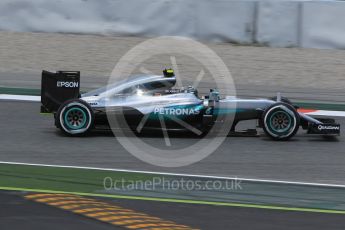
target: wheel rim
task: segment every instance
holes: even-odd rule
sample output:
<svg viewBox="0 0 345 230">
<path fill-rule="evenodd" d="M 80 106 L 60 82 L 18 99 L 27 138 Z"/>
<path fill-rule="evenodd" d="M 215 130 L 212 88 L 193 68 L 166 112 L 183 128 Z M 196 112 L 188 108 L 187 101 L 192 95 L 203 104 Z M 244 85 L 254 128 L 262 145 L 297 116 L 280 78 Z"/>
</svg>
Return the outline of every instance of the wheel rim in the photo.
<svg viewBox="0 0 345 230">
<path fill-rule="evenodd" d="M 287 112 L 283 111 L 276 111 L 271 115 L 269 123 L 270 123 L 270 127 L 272 130 L 273 131 L 279 133 L 284 133 L 290 129 L 292 125 L 292 121 L 291 117 Z"/>
<path fill-rule="evenodd" d="M 283 105 L 278 105 L 269 109 L 266 113 L 264 119 L 264 131 L 270 136 L 274 138 L 280 139 L 287 138 L 291 137 L 298 129 L 298 115 L 291 109 Z"/>
<path fill-rule="evenodd" d="M 76 130 L 84 128 L 87 121 L 87 116 L 84 110 L 80 108 L 74 107 L 72 107 L 65 112 L 64 118 L 64 122 L 68 128 L 72 130 Z"/>
</svg>

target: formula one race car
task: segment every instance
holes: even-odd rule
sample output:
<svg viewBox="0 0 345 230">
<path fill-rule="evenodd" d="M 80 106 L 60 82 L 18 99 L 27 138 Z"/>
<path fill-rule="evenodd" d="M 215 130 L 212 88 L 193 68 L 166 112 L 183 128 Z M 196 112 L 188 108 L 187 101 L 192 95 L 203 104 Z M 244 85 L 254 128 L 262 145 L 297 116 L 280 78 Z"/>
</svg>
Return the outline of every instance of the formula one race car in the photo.
<svg viewBox="0 0 345 230">
<path fill-rule="evenodd" d="M 228 134 L 236 133 L 235 127 L 239 121 L 248 120 L 257 120 L 259 125 L 268 136 L 275 140 L 287 140 L 295 135 L 300 126 L 309 134 L 340 135 L 340 125 L 335 123 L 333 119 L 317 119 L 304 114 L 297 111 L 297 107 L 292 104 L 288 99 L 278 96 L 274 99 L 241 99 L 234 97 L 228 97 L 220 98 L 218 91 L 214 89 L 210 90 L 209 95 L 198 97 L 198 91 L 192 87 L 177 89 L 173 88 L 176 82 L 176 78 L 172 69 L 165 69 L 162 75 L 137 75 L 112 85 L 81 94 L 80 93 L 80 72 L 74 71 L 59 71 L 55 73 L 44 71 L 42 73 L 41 104 L 41 112 L 48 113 L 54 113 L 55 125 L 68 135 L 73 136 L 85 134 L 94 129 L 110 128 L 108 116 L 121 116 L 125 118 L 127 127 L 136 132 L 144 130 L 149 132 L 153 130 L 166 131 L 192 131 L 198 134 L 207 133 L 213 125 L 226 116 L 233 116 L 233 121 Z M 165 122 L 162 128 L 162 116 Z M 236 110 L 230 109 L 236 105 Z M 119 129 L 122 124 L 117 124 Z"/>
</svg>

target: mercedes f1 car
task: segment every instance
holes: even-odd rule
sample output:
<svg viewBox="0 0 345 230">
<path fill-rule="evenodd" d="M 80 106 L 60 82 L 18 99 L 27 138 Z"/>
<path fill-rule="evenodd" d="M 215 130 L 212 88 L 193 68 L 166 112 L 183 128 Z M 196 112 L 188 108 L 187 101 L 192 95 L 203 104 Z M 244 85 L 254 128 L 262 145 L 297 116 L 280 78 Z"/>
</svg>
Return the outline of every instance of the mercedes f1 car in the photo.
<svg viewBox="0 0 345 230">
<path fill-rule="evenodd" d="M 275 140 L 287 140 L 294 136 L 300 127 L 306 130 L 308 134 L 331 135 L 340 135 L 340 125 L 335 123 L 334 119 L 324 119 L 314 118 L 299 112 L 296 107 L 289 100 L 278 95 L 275 99 L 242 99 L 229 96 L 221 98 L 217 90 L 211 89 L 208 95 L 200 97 L 197 90 L 192 87 L 179 89 L 175 88 L 176 78 L 172 69 L 165 69 L 162 75 L 136 75 L 117 83 L 82 94 L 80 94 L 80 71 L 59 71 L 55 73 L 46 71 L 42 71 L 41 102 L 41 112 L 54 113 L 55 125 L 64 133 L 71 136 L 82 135 L 94 129 L 110 128 L 108 116 L 124 116 L 127 127 L 135 131 L 147 130 L 183 131 L 198 130 L 198 134 L 207 133 L 213 125 L 225 116 L 233 116 L 233 121 L 228 133 L 235 133 L 237 123 L 244 120 L 257 120 L 258 127 L 262 128 L 267 135 Z M 162 116 L 166 122 L 163 128 L 161 120 Z M 234 108 L 235 103 L 236 110 L 223 108 Z"/>
</svg>

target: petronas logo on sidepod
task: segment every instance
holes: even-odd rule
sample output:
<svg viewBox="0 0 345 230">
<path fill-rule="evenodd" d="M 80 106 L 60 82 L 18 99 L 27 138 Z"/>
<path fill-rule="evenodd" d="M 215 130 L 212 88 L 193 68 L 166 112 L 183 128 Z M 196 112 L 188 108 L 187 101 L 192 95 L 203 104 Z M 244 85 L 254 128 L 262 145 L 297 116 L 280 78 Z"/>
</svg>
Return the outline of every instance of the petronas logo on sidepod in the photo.
<svg viewBox="0 0 345 230">
<path fill-rule="evenodd" d="M 157 108 L 157 106 L 154 110 L 154 114 L 167 115 L 197 115 L 201 112 L 200 111 L 192 108 Z"/>
</svg>

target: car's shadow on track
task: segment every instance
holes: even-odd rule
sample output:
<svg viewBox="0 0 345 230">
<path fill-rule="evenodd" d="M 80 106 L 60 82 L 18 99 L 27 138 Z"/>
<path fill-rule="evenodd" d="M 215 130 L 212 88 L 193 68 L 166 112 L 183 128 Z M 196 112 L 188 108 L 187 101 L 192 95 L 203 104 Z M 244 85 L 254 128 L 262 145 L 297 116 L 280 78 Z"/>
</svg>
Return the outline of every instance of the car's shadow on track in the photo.
<svg viewBox="0 0 345 230">
<path fill-rule="evenodd" d="M 295 138 L 291 138 L 290 140 L 280 141 L 274 140 L 266 136 L 261 136 L 260 138 L 262 141 L 269 142 L 281 143 L 294 142 L 298 142 L 301 141 Z"/>
<path fill-rule="evenodd" d="M 318 136 L 320 137 L 316 137 L 309 140 L 307 141 L 314 142 L 340 142 L 339 138 L 336 136 Z"/>
<path fill-rule="evenodd" d="M 65 138 L 85 138 L 102 137 L 114 137 L 114 134 L 110 131 L 98 131 L 90 132 L 86 134 L 82 135 L 70 136 L 65 134 L 59 130 L 57 130 L 53 133 L 58 137 Z"/>
<path fill-rule="evenodd" d="M 339 138 L 336 136 L 300 136 L 302 137 L 296 136 L 294 137 L 289 140 L 283 141 L 277 141 L 265 136 L 261 136 L 260 139 L 263 141 L 267 142 L 286 143 L 297 143 L 302 141 L 315 142 L 340 142 Z"/>
<path fill-rule="evenodd" d="M 69 136 L 65 134 L 58 130 L 55 132 L 56 136 L 62 137 L 73 138 L 77 137 L 82 138 L 87 138 L 104 137 L 108 138 L 109 137 L 126 137 L 133 138 L 131 137 L 145 138 L 160 138 L 158 139 L 164 138 L 163 134 L 158 132 L 154 132 L 146 133 L 135 134 L 132 132 L 116 133 L 115 131 L 115 135 L 111 130 L 97 130 L 90 132 L 89 133 L 85 135 L 73 136 Z M 201 135 L 199 136 L 195 134 L 186 133 L 172 132 L 170 133 L 169 134 L 169 138 L 176 139 L 200 139 L 204 137 L 206 135 Z"/>
<path fill-rule="evenodd" d="M 131 137 L 146 138 L 160 138 L 158 139 L 164 138 L 163 134 L 160 131 L 135 134 L 129 131 L 127 132 L 115 132 L 115 134 L 110 130 L 95 130 L 85 135 L 77 136 L 78 137 L 84 138 L 107 137 L 105 138 L 112 137 L 126 137 L 133 138 Z M 301 137 L 304 141 L 313 142 L 341 142 L 337 136 L 310 136 L 304 135 L 300 136 L 296 136 L 287 141 L 276 141 L 264 135 L 260 135 L 258 136 L 227 136 L 227 138 L 260 138 L 261 141 L 268 142 L 283 143 L 290 142 L 288 143 L 300 142 Z M 169 132 L 169 138 L 176 139 L 193 139 L 212 138 L 212 136 L 206 138 L 206 134 L 198 136 L 198 135 L 191 133 Z M 55 132 L 56 136 L 63 137 L 72 138 L 74 137 L 67 136 L 63 133 L 58 130 Z"/>
</svg>

